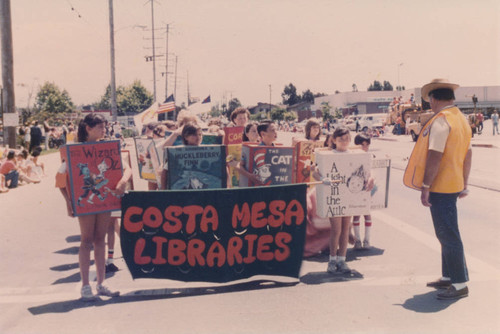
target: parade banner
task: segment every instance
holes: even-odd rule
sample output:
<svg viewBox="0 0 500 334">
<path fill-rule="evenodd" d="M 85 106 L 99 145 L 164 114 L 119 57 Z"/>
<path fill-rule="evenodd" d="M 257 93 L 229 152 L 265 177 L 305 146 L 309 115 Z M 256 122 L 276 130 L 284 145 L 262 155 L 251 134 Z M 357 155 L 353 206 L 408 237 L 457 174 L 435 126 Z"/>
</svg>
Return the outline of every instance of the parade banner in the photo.
<svg viewBox="0 0 500 334">
<path fill-rule="evenodd" d="M 265 146 L 250 144 L 243 144 L 242 151 L 242 164 L 248 172 L 255 174 L 261 181 L 265 185 L 269 185 L 288 184 L 292 183 L 293 171 L 293 157 L 294 151 L 293 147 L 275 146 Z M 242 174 L 240 174 L 240 186 L 242 187 L 255 186 L 252 181 Z"/>
<path fill-rule="evenodd" d="M 120 198 L 112 193 L 123 174 L 120 146 L 120 141 L 103 141 L 101 142 L 70 144 L 61 147 L 62 152 L 61 155 L 67 161 L 67 171 L 71 202 L 74 216 L 79 216 L 120 210 L 121 206 Z"/>
<path fill-rule="evenodd" d="M 151 160 L 150 149 L 150 145 L 154 146 L 153 140 L 149 138 L 135 137 L 134 139 L 136 150 L 137 159 L 139 175 L 141 179 L 143 179 L 156 182 L 156 173 L 155 175 L 153 164 Z"/>
<path fill-rule="evenodd" d="M 226 160 L 225 149 L 224 145 L 204 145 L 202 146 L 180 146 L 167 148 L 168 178 L 168 189 L 206 189 L 227 188 Z"/>
<path fill-rule="evenodd" d="M 295 145 L 294 177 L 294 183 L 298 183 L 309 182 L 313 181 L 310 174 L 310 166 L 312 162 L 314 162 L 314 149 L 325 147 L 324 146 L 322 141 L 315 141 L 303 140 L 301 141 L 297 141 Z"/>
<path fill-rule="evenodd" d="M 371 197 L 371 204 L 370 208 L 373 210 L 387 208 L 388 204 L 389 186 L 390 173 L 391 163 L 391 159 L 385 158 L 383 159 L 373 159 L 372 162 L 371 175 L 374 179 L 374 188 L 370 191 Z"/>
<path fill-rule="evenodd" d="M 305 238 L 306 218 L 306 184 L 216 190 L 180 191 L 131 192 L 124 195 L 122 202 L 122 220 L 120 238 L 123 257 L 133 278 L 147 278 L 170 279 L 188 282 L 196 281 L 217 282 L 221 283 L 248 278 L 255 275 L 270 275 L 299 277 Z"/>
<path fill-rule="evenodd" d="M 238 126 L 234 127 L 225 127 L 224 130 L 225 135 L 224 136 L 224 145 L 227 145 L 242 144 L 243 140 L 243 137 L 244 127 Z"/>
<path fill-rule="evenodd" d="M 317 166 L 323 178 L 327 178 L 333 181 L 331 185 L 319 184 L 316 186 L 317 196 L 317 214 L 321 217 L 335 217 L 365 215 L 370 213 L 370 192 L 366 191 L 366 188 L 370 173 L 371 165 L 371 154 L 363 152 L 355 153 L 335 153 L 332 151 L 317 150 L 315 154 Z"/>
</svg>

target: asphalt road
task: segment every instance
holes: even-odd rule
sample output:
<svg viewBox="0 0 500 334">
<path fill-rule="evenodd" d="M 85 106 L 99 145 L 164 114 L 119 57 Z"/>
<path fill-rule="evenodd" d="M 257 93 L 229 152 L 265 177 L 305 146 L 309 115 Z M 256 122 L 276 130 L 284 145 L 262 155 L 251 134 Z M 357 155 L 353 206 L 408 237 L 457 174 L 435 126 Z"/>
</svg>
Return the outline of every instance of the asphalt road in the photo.
<svg viewBox="0 0 500 334">
<path fill-rule="evenodd" d="M 226 284 L 188 283 L 166 280 L 132 280 L 118 249 L 115 262 L 121 270 L 107 278 L 106 284 L 121 291 L 122 297 L 87 303 L 78 300 L 80 287 L 77 255 L 79 242 L 77 219 L 67 217 L 62 197 L 54 187 L 54 175 L 58 165 L 57 154 L 44 156 L 48 175 L 40 184 L 23 186 L 6 194 L 0 194 L 0 333 L 333 333 L 500 333 L 499 302 L 500 261 L 497 256 L 500 245 L 498 220 L 500 193 L 494 189 L 498 178 L 494 177 L 498 163 L 498 148 L 475 147 L 471 179 L 491 181 L 471 187 L 471 195 L 459 203 L 460 222 L 470 273 L 470 297 L 454 302 L 436 300 L 436 291 L 425 287 L 425 283 L 440 276 L 440 248 L 434 236 L 429 211 L 419 204 L 419 193 L 402 186 L 402 169 L 412 146 L 411 139 L 402 137 L 374 141 L 372 147 L 375 152 L 391 155 L 394 167 L 391 172 L 389 208 L 373 212 L 374 223 L 372 241 L 374 250 L 361 252 L 348 251 L 349 266 L 356 271 L 354 275 L 336 277 L 326 274 L 327 257 L 304 260 L 299 279 L 276 277 L 259 277 Z M 280 139 L 287 142 L 291 135 L 280 133 Z M 136 187 L 144 187 L 144 183 L 136 181 Z"/>
</svg>

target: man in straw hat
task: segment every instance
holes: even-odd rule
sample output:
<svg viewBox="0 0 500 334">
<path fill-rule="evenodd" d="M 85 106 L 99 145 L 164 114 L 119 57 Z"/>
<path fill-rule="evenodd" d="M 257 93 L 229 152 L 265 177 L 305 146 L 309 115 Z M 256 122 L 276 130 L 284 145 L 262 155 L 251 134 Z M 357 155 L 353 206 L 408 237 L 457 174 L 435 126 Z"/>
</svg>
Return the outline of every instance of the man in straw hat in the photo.
<svg viewBox="0 0 500 334">
<path fill-rule="evenodd" d="M 456 204 L 458 198 L 464 198 L 468 194 L 467 184 L 471 166 L 472 153 L 471 148 L 471 129 L 465 117 L 453 103 L 455 99 L 454 90 L 460 86 L 443 79 L 435 79 L 421 88 L 422 98 L 430 104 L 432 110 L 435 114 L 424 126 L 414 148 L 404 175 L 404 184 L 410 187 L 421 191 L 421 203 L 430 209 L 436 235 L 442 247 L 442 277 L 436 281 L 427 283 L 428 288 L 445 289 L 437 294 L 437 299 L 458 299 L 468 296 L 468 273 L 464 255 L 463 246 L 458 227 L 457 209 Z"/>
</svg>

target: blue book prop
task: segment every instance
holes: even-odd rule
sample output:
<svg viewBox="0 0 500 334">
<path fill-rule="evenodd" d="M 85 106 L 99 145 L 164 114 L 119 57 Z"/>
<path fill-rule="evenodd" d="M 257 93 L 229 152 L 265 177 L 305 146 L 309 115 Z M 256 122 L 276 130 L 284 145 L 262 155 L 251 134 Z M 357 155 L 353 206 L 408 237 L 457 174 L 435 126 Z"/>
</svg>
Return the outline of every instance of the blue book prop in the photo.
<svg viewBox="0 0 500 334">
<path fill-rule="evenodd" d="M 167 152 L 168 176 L 168 189 L 207 189 L 226 188 L 227 183 L 226 168 L 226 157 L 225 146 L 221 145 L 204 145 L 202 146 L 182 146 L 168 147 Z"/>
</svg>

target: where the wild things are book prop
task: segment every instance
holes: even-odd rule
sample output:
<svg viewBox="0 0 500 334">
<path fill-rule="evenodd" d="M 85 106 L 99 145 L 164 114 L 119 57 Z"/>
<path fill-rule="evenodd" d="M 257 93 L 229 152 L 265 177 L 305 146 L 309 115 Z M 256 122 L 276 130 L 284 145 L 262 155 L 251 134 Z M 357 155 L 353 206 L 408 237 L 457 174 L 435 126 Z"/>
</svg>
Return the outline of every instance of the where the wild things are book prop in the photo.
<svg viewBox="0 0 500 334">
<path fill-rule="evenodd" d="M 248 172 L 253 173 L 260 181 L 264 185 L 292 184 L 293 158 L 294 151 L 293 147 L 275 146 L 263 146 L 251 144 L 243 144 L 242 149 L 242 164 Z M 248 178 L 240 173 L 240 187 L 258 186 L 261 184 L 255 184 Z"/>
<path fill-rule="evenodd" d="M 114 193 L 117 183 L 121 179 L 123 172 L 120 148 L 120 141 L 104 141 L 101 142 L 70 144 L 61 147 L 61 158 L 67 162 L 67 173 L 68 177 L 67 184 L 69 185 L 71 201 L 74 215 L 77 216 L 120 210 L 121 206 L 121 198 Z"/>
<path fill-rule="evenodd" d="M 185 146 L 167 147 L 167 153 L 168 175 L 168 189 L 211 189 L 226 188 L 227 183 L 225 146 L 221 145 L 203 145 L 201 146 Z"/>
</svg>

